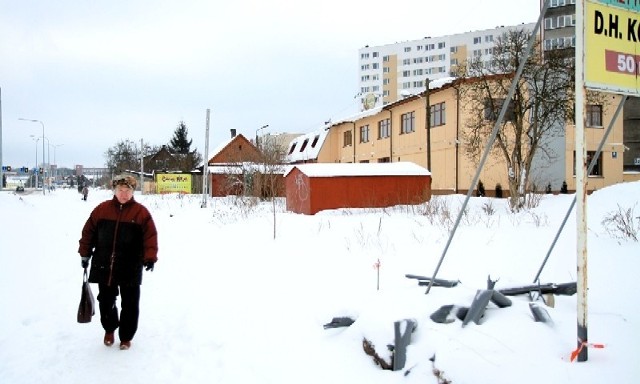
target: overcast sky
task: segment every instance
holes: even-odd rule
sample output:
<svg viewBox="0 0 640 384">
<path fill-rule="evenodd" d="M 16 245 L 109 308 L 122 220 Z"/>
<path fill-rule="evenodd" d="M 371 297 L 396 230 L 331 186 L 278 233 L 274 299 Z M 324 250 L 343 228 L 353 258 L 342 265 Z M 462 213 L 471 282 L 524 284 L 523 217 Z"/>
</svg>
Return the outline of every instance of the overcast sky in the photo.
<svg viewBox="0 0 640 384">
<path fill-rule="evenodd" d="M 320 128 L 325 120 L 342 117 L 357 110 L 358 74 L 358 50 L 366 45 L 373 46 L 523 23 L 536 22 L 539 12 L 539 0 L 378 1 L 235 0 L 222 2 L 214 0 L 113 0 L 107 1 L 85 0 L 0 0 L 0 82 L 2 109 L 2 159 L 4 165 L 33 167 L 42 157 L 42 142 L 37 143 L 31 136 L 42 137 L 42 124 L 18 120 L 22 118 L 42 120 L 51 149 L 48 159 L 62 167 L 99 167 L 104 166 L 106 150 L 125 138 L 138 143 L 143 139 L 151 145 L 168 144 L 180 120 L 185 122 L 194 145 L 204 156 L 205 144 L 206 110 L 211 109 L 209 150 L 229 137 L 232 128 L 252 139 L 260 126 L 270 125 L 259 133 L 306 133 Z"/>
</svg>

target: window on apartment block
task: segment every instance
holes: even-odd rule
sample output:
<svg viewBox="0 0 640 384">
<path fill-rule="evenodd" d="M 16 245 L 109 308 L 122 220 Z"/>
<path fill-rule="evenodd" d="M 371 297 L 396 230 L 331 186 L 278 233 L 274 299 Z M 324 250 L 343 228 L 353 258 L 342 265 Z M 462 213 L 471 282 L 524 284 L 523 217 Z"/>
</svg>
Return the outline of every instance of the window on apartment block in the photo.
<svg viewBox="0 0 640 384">
<path fill-rule="evenodd" d="M 550 30 L 555 28 L 555 19 L 553 18 L 545 18 L 544 21 L 544 26 L 545 30 Z"/>
<path fill-rule="evenodd" d="M 495 121 L 498 117 L 505 100 L 504 98 L 490 99 L 492 98 L 486 98 L 484 102 L 484 116 L 485 120 L 491 121 Z M 513 121 L 515 118 L 513 106 L 513 103 L 511 102 L 508 107 L 504 117 L 503 121 Z"/>
<path fill-rule="evenodd" d="M 588 176 L 603 176 L 603 157 L 601 152 L 596 161 L 596 163 L 592 170 Z M 595 156 L 596 151 L 587 151 L 586 163 L 588 168 L 590 166 L 591 162 Z M 573 174 L 575 177 L 576 171 L 576 153 L 574 150 L 573 155 Z"/>
<path fill-rule="evenodd" d="M 352 139 L 352 131 L 348 130 L 350 131 L 345 131 L 343 134 L 343 147 L 351 146 L 353 144 Z"/>
<path fill-rule="evenodd" d="M 565 20 L 566 20 L 564 15 L 557 17 L 557 22 L 556 24 L 558 28 L 562 28 L 565 27 Z"/>
<path fill-rule="evenodd" d="M 390 161 L 390 157 L 383 157 L 378 159 L 378 163 L 389 163 Z"/>
<path fill-rule="evenodd" d="M 443 126 L 446 122 L 446 117 L 445 102 L 441 102 L 443 103 L 438 103 L 430 106 L 430 127 Z"/>
<path fill-rule="evenodd" d="M 473 40 L 473 44 L 480 44 L 482 42 L 482 38 L 480 37 L 474 37 Z"/>
<path fill-rule="evenodd" d="M 378 139 L 388 138 L 390 135 L 390 119 L 386 119 L 380 120 L 378 123 Z"/>
<path fill-rule="evenodd" d="M 360 143 L 365 143 L 369 142 L 369 125 L 364 125 L 360 127 Z"/>
<path fill-rule="evenodd" d="M 401 115 L 401 134 L 405 134 L 410 133 L 415 131 L 415 111 L 411 111 L 413 112 L 406 113 Z"/>
<path fill-rule="evenodd" d="M 596 127 L 601 128 L 603 127 L 602 122 L 602 105 L 587 105 L 586 112 L 586 127 Z"/>
</svg>

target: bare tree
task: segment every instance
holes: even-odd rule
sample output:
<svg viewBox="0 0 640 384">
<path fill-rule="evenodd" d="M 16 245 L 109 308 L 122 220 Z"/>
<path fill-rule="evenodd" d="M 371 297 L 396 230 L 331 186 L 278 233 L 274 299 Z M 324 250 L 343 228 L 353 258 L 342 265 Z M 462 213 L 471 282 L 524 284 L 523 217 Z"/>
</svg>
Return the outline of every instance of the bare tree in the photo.
<svg viewBox="0 0 640 384">
<path fill-rule="evenodd" d="M 283 165 L 287 152 L 286 146 L 279 143 L 276 136 L 264 136 L 260 146 L 261 159 L 260 162 L 262 165 L 260 172 L 260 177 L 258 182 L 259 196 L 263 199 L 272 199 L 281 195 L 283 187 L 281 181 L 283 170 Z"/>
<path fill-rule="evenodd" d="M 107 161 L 107 166 L 111 174 L 118 174 L 126 170 L 134 170 L 139 168 L 140 161 L 136 144 L 132 141 L 128 139 L 120 141 L 110 148 L 105 153 L 105 157 Z"/>
<path fill-rule="evenodd" d="M 276 201 L 278 197 L 282 195 L 284 187 L 283 182 L 283 176 L 284 162 L 287 152 L 286 146 L 278 142 L 274 136 L 265 136 L 260 146 L 261 156 L 261 168 L 259 173 L 256 178 L 259 195 L 261 199 L 270 199 L 272 203 L 273 225 L 273 238 L 276 239 Z"/>
<path fill-rule="evenodd" d="M 549 144 L 560 135 L 564 135 L 565 122 L 574 120 L 574 62 L 572 58 L 559 52 L 546 52 L 544 58 L 537 42 L 526 60 L 522 74 L 501 124 L 492 150 L 505 161 L 509 188 L 511 209 L 517 211 L 523 207 L 525 194 L 529 186 L 532 163 L 536 154 L 541 151 L 551 161 L 558 156 Z M 456 74 L 467 79 L 460 87 L 460 97 L 464 99 L 471 118 L 467 121 L 463 138 L 468 157 L 478 160 L 497 119 L 517 70 L 525 55 L 530 33 L 523 30 L 515 30 L 506 33 L 497 39 L 490 59 L 479 56 L 461 66 Z"/>
</svg>

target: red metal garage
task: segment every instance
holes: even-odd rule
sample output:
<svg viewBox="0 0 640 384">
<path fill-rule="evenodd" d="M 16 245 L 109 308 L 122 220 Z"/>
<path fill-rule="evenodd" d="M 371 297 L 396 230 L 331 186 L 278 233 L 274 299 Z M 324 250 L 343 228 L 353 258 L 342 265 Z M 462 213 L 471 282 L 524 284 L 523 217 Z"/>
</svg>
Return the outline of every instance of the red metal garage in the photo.
<svg viewBox="0 0 640 384">
<path fill-rule="evenodd" d="M 285 173 L 286 204 L 289 211 L 306 214 L 314 214 L 322 210 L 341 208 L 366 208 L 385 207 L 403 204 L 418 204 L 428 201 L 431 196 L 431 176 L 429 171 L 422 167 L 410 162 L 399 162 L 395 163 L 314 163 L 293 165 Z"/>
</svg>

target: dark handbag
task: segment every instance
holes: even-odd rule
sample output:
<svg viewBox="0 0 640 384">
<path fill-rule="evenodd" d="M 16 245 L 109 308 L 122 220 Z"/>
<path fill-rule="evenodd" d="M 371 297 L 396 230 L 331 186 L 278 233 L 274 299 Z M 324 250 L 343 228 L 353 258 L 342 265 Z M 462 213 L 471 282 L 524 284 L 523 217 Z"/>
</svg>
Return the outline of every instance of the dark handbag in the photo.
<svg viewBox="0 0 640 384">
<path fill-rule="evenodd" d="M 88 323 L 92 321 L 92 317 L 95 313 L 95 302 L 88 279 L 87 272 L 87 268 L 84 269 L 83 280 L 81 298 L 78 309 L 77 318 L 78 323 Z"/>
</svg>

